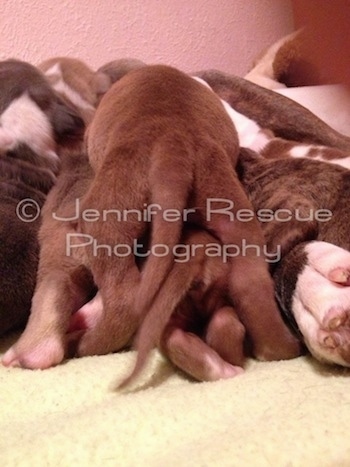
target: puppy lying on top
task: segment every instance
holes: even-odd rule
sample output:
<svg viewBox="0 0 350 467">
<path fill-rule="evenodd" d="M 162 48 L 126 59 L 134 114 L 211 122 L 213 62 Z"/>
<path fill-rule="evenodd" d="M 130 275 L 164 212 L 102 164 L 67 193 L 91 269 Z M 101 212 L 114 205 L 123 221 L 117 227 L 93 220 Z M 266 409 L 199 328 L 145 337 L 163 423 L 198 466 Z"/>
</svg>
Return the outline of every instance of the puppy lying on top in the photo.
<svg viewBox="0 0 350 467">
<path fill-rule="evenodd" d="M 238 129 L 240 142 L 259 149 L 268 160 L 249 150 L 242 148 L 238 166 L 238 173 L 262 225 L 269 252 L 279 252 L 279 258 L 271 262 L 271 271 L 274 276 L 278 300 L 291 326 L 301 338 L 310 352 L 320 361 L 350 366 L 350 259 L 347 226 L 349 214 L 346 201 L 350 195 L 350 172 L 338 166 L 350 167 L 348 153 L 331 147 L 300 143 L 274 137 L 272 132 L 262 130 L 256 122 L 250 120 L 231 109 L 227 109 Z M 215 379 L 220 371 L 222 376 L 238 373 L 244 359 L 244 333 L 235 319 L 232 307 L 226 316 L 220 307 L 224 304 L 229 307 L 229 302 L 225 302 L 225 268 L 221 262 L 221 269 L 212 259 L 200 257 L 201 264 L 197 258 L 192 258 L 187 268 L 187 276 L 182 265 L 176 265 L 177 271 L 163 284 L 163 289 L 141 326 L 136 342 L 138 353 L 135 368 L 128 378 L 122 382 L 121 387 L 125 387 L 133 381 L 143 368 L 152 347 L 157 346 L 180 368 L 197 379 Z M 211 299 L 212 287 L 224 302 Z M 317 160 L 322 160 L 335 163 L 337 167 Z M 178 289 L 187 291 L 187 295 L 181 295 Z M 305 157 L 317 159 L 308 161 Z M 225 320 L 230 315 L 231 322 Z"/>
<path fill-rule="evenodd" d="M 173 216 L 178 212 L 188 215 L 196 226 L 207 229 L 223 244 L 241 245 L 246 241 L 262 249 L 264 242 L 259 225 L 254 219 L 248 223 L 228 221 L 227 212 L 222 213 L 222 200 L 229 203 L 229 211 L 233 217 L 239 209 L 252 209 L 234 171 L 238 155 L 238 143 L 237 134 L 219 99 L 203 85 L 175 69 L 164 66 L 151 66 L 138 69 L 128 74 L 111 88 L 100 103 L 87 134 L 87 149 L 94 176 L 87 193 L 81 201 L 77 225 L 79 236 L 71 246 L 85 271 L 90 269 L 103 301 L 104 313 L 109 316 L 115 315 L 119 335 L 113 335 L 115 350 L 128 344 L 143 317 L 151 306 L 174 264 L 173 250 L 181 239 L 185 218 Z M 299 343 L 288 331 L 281 318 L 274 299 L 273 286 L 264 257 L 249 249 L 245 254 L 228 259 L 228 293 L 249 336 L 254 356 L 268 360 L 294 357 L 300 353 Z M 66 333 L 72 308 L 65 306 L 86 293 L 86 281 L 78 281 L 78 269 L 69 267 L 45 275 L 46 286 L 35 293 L 29 325 L 20 340 L 4 357 L 4 364 L 41 368 L 57 364 L 64 358 Z M 149 221 L 137 216 L 148 206 L 159 206 L 152 218 L 151 252 L 140 275 L 132 250 L 149 230 Z M 118 219 L 115 212 L 130 213 L 125 221 Z M 167 247 L 167 255 L 157 255 L 157 248 Z M 89 215 L 104 217 L 90 222 Z M 124 248 L 124 254 L 115 254 L 120 246 Z"/>
<path fill-rule="evenodd" d="M 12 59 L 0 62 L 0 211 L 1 215 L 0 232 L 0 287 L 2 292 L 0 299 L 0 335 L 10 330 L 24 326 L 28 317 L 35 284 L 39 250 L 37 235 L 40 222 L 40 211 L 47 194 L 54 184 L 60 167 L 60 152 L 63 146 L 71 144 L 82 134 L 82 121 L 73 109 L 69 108 L 54 92 L 42 74 L 33 66 L 24 62 Z"/>
</svg>

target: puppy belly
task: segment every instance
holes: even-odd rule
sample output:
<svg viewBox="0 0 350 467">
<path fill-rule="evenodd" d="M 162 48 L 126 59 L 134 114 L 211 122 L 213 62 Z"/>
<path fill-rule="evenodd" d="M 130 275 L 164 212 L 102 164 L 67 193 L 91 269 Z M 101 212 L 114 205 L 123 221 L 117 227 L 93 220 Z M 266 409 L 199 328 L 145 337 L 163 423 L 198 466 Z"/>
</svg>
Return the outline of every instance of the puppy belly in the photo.
<svg viewBox="0 0 350 467">
<path fill-rule="evenodd" d="M 306 246 L 305 251 L 307 255 L 307 263 L 303 271 L 299 274 L 292 302 L 293 314 L 309 350 L 318 360 L 350 367 L 350 288 L 349 284 L 350 266 L 350 252 L 324 242 L 312 242 Z"/>
</svg>

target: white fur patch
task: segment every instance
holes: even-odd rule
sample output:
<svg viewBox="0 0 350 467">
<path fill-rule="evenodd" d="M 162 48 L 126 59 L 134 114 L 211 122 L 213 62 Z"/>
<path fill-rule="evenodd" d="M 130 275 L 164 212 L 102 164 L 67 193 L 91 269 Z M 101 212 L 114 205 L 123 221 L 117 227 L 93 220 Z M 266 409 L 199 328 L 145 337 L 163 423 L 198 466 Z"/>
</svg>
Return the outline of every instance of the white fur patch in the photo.
<svg viewBox="0 0 350 467">
<path fill-rule="evenodd" d="M 289 153 L 290 157 L 297 158 L 301 158 L 308 157 L 310 150 L 315 146 L 311 145 L 299 144 L 290 149 Z"/>
<path fill-rule="evenodd" d="M 88 102 L 77 92 L 68 85 L 63 79 L 61 67 L 59 63 L 56 63 L 45 72 L 45 75 L 49 77 L 54 77 L 58 80 L 51 85 L 57 92 L 62 94 L 79 109 L 87 110 L 91 111 L 95 111 L 95 108 Z"/>
<path fill-rule="evenodd" d="M 220 99 L 227 113 L 231 119 L 236 129 L 238 134 L 239 142 L 240 147 L 248 148 L 258 152 L 262 150 L 266 146 L 270 139 L 257 123 L 249 118 L 233 109 L 228 103 L 222 99 Z M 203 79 L 196 77 L 192 77 L 196 80 L 207 87 L 212 91 L 212 89 Z"/>
<path fill-rule="evenodd" d="M 323 157 L 323 151 L 327 151 L 329 148 L 323 146 L 302 144 L 296 144 L 289 152 L 289 156 L 294 158 L 312 158 L 310 159 L 326 162 L 333 164 L 339 165 L 345 168 L 350 169 L 350 157 L 330 159 Z M 311 150 L 318 150 L 318 155 L 311 157 L 309 155 Z"/>
<path fill-rule="evenodd" d="M 36 154 L 56 160 L 58 157 L 55 152 L 55 144 L 53 132 L 51 124 L 47 116 L 28 95 L 24 93 L 9 105 L 0 117 L 0 150 L 10 150 L 15 148 L 18 143 L 26 143 Z"/>
<path fill-rule="evenodd" d="M 323 160 L 329 163 L 335 164 L 343 167 L 347 169 L 350 169 L 350 157 L 344 157 L 346 158 L 342 158 L 325 160 L 321 158 L 318 160 Z"/>
</svg>

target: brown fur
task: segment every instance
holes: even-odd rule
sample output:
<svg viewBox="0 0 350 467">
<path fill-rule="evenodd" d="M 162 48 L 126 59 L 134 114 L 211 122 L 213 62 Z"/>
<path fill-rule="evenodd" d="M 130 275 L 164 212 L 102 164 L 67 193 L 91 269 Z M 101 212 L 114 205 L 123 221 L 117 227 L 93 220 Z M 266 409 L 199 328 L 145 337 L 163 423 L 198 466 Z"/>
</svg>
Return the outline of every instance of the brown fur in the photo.
<svg viewBox="0 0 350 467">
<path fill-rule="evenodd" d="M 40 224 L 40 216 L 34 222 L 23 222 L 16 213 L 16 208 L 23 199 L 30 199 L 37 203 L 39 210 L 43 205 L 47 194 L 54 184 L 59 168 L 59 159 L 49 158 L 42 153 L 36 152 L 25 143 L 18 141 L 11 149 L 3 151 L 0 157 L 0 212 L 2 220 L 0 228 L 0 283 L 2 292 L 0 300 L 0 335 L 10 330 L 24 326 L 28 318 L 36 278 L 39 250 L 37 235 Z M 26 94 L 41 110 L 47 117 L 52 127 L 52 141 L 49 147 L 59 155 L 64 142 L 69 143 L 77 139 L 82 133 L 82 123 L 77 114 L 66 106 L 47 83 L 43 75 L 33 65 L 17 60 L 12 59 L 0 62 L 0 115 L 17 99 Z M 32 125 L 33 136 L 42 131 Z M 33 207 L 27 212 L 33 216 L 37 213 Z"/>
<path fill-rule="evenodd" d="M 268 160 L 248 150 L 242 150 L 238 169 L 240 178 L 256 211 L 264 209 L 274 212 L 279 209 L 289 210 L 292 215 L 290 220 L 283 221 L 283 211 L 281 215 L 281 220 L 267 218 L 261 210 L 262 228 L 269 247 L 273 250 L 277 245 L 281 246 L 283 256 L 289 252 L 294 246 L 303 241 L 316 239 L 327 241 L 325 236 L 335 221 L 334 215 L 344 203 L 342 199 L 344 195 L 344 184 L 348 177 L 348 170 L 325 162 L 315 161 L 304 158 L 296 159 L 290 158 L 274 159 Z M 313 214 L 318 209 L 328 209 L 333 213 L 332 220 L 325 222 L 318 222 Z M 343 230 L 338 224 L 334 229 L 334 233 Z M 338 187 L 342 187 L 341 192 Z"/>
<path fill-rule="evenodd" d="M 160 347 L 164 354 L 177 366 L 197 380 L 214 380 L 226 377 L 231 377 L 241 372 L 244 361 L 243 342 L 245 330 L 238 318 L 232 304 L 229 299 L 228 282 L 229 264 L 221 257 L 209 257 L 205 250 L 215 245 L 220 246 L 215 238 L 207 232 L 188 229 L 181 241 L 190 252 L 190 257 L 184 261 L 180 257 L 168 276 L 144 320 L 136 338 L 136 345 L 138 352 L 135 368 L 131 374 L 119 387 L 124 388 L 133 382 L 145 365 L 151 349 L 156 346 Z M 203 246 L 198 250 L 191 250 L 199 246 Z"/>
<path fill-rule="evenodd" d="M 123 58 L 121 59 L 117 59 L 109 62 L 100 67 L 97 71 L 99 73 L 104 73 L 110 80 L 111 84 L 112 84 L 118 81 L 125 75 L 131 71 L 143 67 L 147 65 L 138 59 L 130 58 Z"/>
<path fill-rule="evenodd" d="M 75 140 L 75 144 L 61 151 L 61 159 L 62 165 L 56 184 L 49 194 L 42 212 L 42 224 L 39 232 L 40 252 L 37 280 L 30 318 L 24 333 L 19 340 L 4 357 L 4 364 L 22 366 L 32 368 L 39 366 L 43 368 L 59 362 L 68 351 L 68 344 L 64 338 L 70 315 L 92 297 L 96 291 L 91 274 L 83 265 L 81 255 L 68 257 L 66 253 L 67 236 L 75 232 L 75 223 L 59 219 L 73 216 L 75 208 L 75 201 L 83 196 L 90 182 L 92 174 L 86 153 L 83 149 L 83 131 L 79 138 Z M 61 59 L 60 64 L 64 63 L 65 77 L 71 80 L 64 84 L 70 87 L 72 91 L 78 94 L 82 88 L 86 89 L 87 83 L 86 78 L 90 79 L 93 75 L 92 72 L 86 77 L 79 80 L 76 75 L 76 71 L 86 72 L 84 64 L 80 67 L 81 62 L 69 59 Z M 48 327 L 46 319 L 46 308 L 49 304 L 57 326 L 64 333 L 58 340 L 53 318 Z M 46 63 L 49 68 L 56 62 L 56 58 Z M 95 96 L 95 88 L 86 93 L 91 96 Z M 68 313 L 66 320 L 61 308 Z M 69 71 L 69 64 L 73 65 L 73 70 Z M 69 102 L 70 107 L 75 108 L 74 103 Z M 53 334 L 55 339 L 49 340 Z M 62 96 L 67 102 L 67 96 Z M 39 246 L 36 242 L 37 251 Z"/>
<path fill-rule="evenodd" d="M 101 213 L 112 206 L 122 211 L 132 208 L 140 211 L 149 203 L 159 203 L 163 209 L 176 209 L 182 213 L 186 207 L 197 211 L 193 219 L 199 226 L 209 229 L 222 243 L 239 244 L 244 237 L 256 245 L 262 245 L 261 231 L 255 222 L 231 225 L 226 215 L 215 214 L 209 222 L 205 217 L 206 200 L 216 197 L 234 200 L 234 210 L 250 206 L 233 170 L 238 153 L 237 137 L 231 122 L 214 94 L 181 72 L 166 66 L 150 66 L 134 71 L 115 84 L 101 102 L 87 135 L 87 144 L 90 161 L 96 175 L 81 209 L 95 209 Z M 230 294 L 253 342 L 254 354 L 263 359 L 287 358 L 298 353 L 298 345 L 286 331 L 275 306 L 270 278 L 264 258 L 249 254 L 238 257 L 231 263 L 229 283 Z M 130 322 L 135 321 L 135 326 L 151 305 L 173 264 L 172 254 L 161 258 L 150 255 L 146 262 L 139 285 L 139 273 L 132 256 L 117 258 L 108 255 L 104 248 L 95 256 L 91 248 L 86 248 L 95 281 L 102 295 L 105 309 L 117 308 L 121 335 L 120 348 L 130 339 Z M 81 223 L 81 230 L 103 245 L 132 244 L 133 239 L 140 239 L 148 228 L 144 222 L 121 223 L 111 219 L 111 222 Z M 159 215 L 153 220 L 151 245 L 167 245 L 170 250 L 180 241 L 183 222 L 167 222 Z M 135 303 L 126 298 L 131 287 L 138 290 Z M 260 306 L 256 309 L 257 300 Z"/>
</svg>

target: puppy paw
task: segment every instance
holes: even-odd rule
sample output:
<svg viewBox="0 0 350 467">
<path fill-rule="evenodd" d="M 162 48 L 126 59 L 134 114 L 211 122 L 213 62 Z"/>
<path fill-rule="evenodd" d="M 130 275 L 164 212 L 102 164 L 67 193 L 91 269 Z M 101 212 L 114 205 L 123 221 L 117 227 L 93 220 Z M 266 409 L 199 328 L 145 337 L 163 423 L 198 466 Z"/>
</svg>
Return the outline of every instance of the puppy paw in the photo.
<svg viewBox="0 0 350 467">
<path fill-rule="evenodd" d="M 348 269 L 349 252 L 339 249 L 335 251 L 335 256 L 330 256 L 329 265 L 325 263 L 323 255 L 319 257 L 319 262 L 315 262 L 315 255 L 299 275 L 292 303 L 293 314 L 300 330 L 304 337 L 305 343 L 309 350 L 318 360 L 330 363 L 334 363 L 344 366 L 350 366 L 350 288 L 346 277 Z M 343 262 L 340 253 L 344 251 L 344 258 Z M 337 256 L 337 264 L 333 261 Z M 345 278 L 342 283 L 341 277 Z"/>
<path fill-rule="evenodd" d="M 258 348 L 255 346 L 253 346 L 253 354 L 258 360 L 263 361 L 273 361 L 286 360 L 296 358 L 302 355 L 303 351 L 303 347 L 300 340 L 288 333 L 282 335 L 274 336 L 272 343 L 270 344 L 266 341 L 263 345 Z"/>
<path fill-rule="evenodd" d="M 312 241 L 305 248 L 305 252 L 307 256 L 308 265 L 332 282 L 344 285 L 350 285 L 350 252 L 330 243 L 319 241 Z"/>
<path fill-rule="evenodd" d="M 35 345 L 27 345 L 20 341 L 9 349 L 4 355 L 2 359 L 2 364 L 7 367 L 17 367 L 29 369 L 46 369 L 62 362 L 64 358 L 64 345 L 59 339 L 52 336 L 44 339 Z"/>
</svg>

